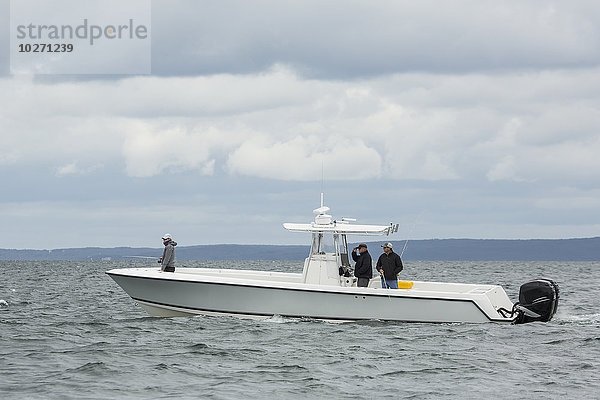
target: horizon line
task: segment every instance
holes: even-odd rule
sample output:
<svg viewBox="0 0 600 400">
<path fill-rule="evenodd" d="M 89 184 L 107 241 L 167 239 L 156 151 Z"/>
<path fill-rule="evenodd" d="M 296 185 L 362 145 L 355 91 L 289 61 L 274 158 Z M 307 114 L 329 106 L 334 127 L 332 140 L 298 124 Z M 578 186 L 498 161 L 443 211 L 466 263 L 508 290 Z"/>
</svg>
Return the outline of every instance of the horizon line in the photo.
<svg viewBox="0 0 600 400">
<path fill-rule="evenodd" d="M 476 241 L 555 241 L 578 240 L 584 240 L 599 239 L 600 236 L 593 236 L 591 237 L 554 238 L 521 238 L 517 239 L 495 238 L 440 238 L 418 239 L 406 239 L 386 240 L 392 242 L 400 242 L 408 240 L 412 242 L 419 241 L 469 240 Z M 160 246 L 155 247 L 143 246 L 112 246 L 108 247 L 96 246 L 81 246 L 79 247 L 64 247 L 48 249 L 49 248 L 0 248 L 0 251 L 55 251 L 81 249 L 115 249 L 119 248 L 128 249 L 141 249 L 145 248 L 150 249 L 160 249 Z M 179 248 L 205 246 L 270 246 L 274 247 L 293 246 L 310 246 L 310 244 L 273 244 L 255 243 L 251 244 L 237 243 L 216 243 L 212 244 L 194 244 L 179 246 Z M 387 241 L 383 240 L 362 241 L 365 243 L 370 243 L 382 241 Z M 351 240 L 347 243 L 354 243 Z"/>
</svg>

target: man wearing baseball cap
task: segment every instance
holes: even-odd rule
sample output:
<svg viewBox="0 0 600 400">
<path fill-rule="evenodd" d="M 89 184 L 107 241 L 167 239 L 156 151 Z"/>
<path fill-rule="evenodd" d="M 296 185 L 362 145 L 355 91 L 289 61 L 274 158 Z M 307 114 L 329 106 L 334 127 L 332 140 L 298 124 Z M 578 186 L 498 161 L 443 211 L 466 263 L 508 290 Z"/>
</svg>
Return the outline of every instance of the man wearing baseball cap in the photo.
<svg viewBox="0 0 600 400">
<path fill-rule="evenodd" d="M 175 247 L 177 244 L 172 238 L 171 234 L 168 233 L 162 236 L 163 243 L 165 247 L 163 252 L 163 256 L 159 258 L 158 263 L 162 263 L 161 271 L 166 272 L 175 272 L 174 262 L 175 258 Z"/>
<path fill-rule="evenodd" d="M 357 287 L 368 287 L 369 282 L 372 277 L 372 259 L 367 249 L 367 245 L 363 243 L 354 248 L 352 252 L 352 258 L 356 263 L 355 265 L 354 276 L 358 278 Z"/>
<path fill-rule="evenodd" d="M 384 253 L 379 257 L 376 268 L 379 272 L 381 274 L 382 288 L 398 289 L 397 275 L 403 270 L 403 265 L 400 256 L 392 251 L 393 245 L 389 242 L 385 242 L 382 246 Z"/>
</svg>

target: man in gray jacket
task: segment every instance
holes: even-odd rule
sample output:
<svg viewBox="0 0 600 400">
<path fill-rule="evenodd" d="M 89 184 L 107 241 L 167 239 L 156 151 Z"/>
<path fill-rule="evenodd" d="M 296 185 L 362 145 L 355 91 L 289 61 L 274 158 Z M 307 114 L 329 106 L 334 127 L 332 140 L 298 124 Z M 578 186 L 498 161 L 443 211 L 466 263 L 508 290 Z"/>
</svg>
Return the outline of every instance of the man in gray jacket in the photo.
<svg viewBox="0 0 600 400">
<path fill-rule="evenodd" d="M 174 249 L 177 244 L 176 242 L 172 240 L 172 236 L 168 233 L 163 236 L 163 243 L 165 247 L 163 252 L 163 256 L 158 260 L 158 263 L 162 263 L 161 271 L 166 272 L 174 272 L 175 270 L 174 264 L 175 256 L 175 249 Z"/>
</svg>

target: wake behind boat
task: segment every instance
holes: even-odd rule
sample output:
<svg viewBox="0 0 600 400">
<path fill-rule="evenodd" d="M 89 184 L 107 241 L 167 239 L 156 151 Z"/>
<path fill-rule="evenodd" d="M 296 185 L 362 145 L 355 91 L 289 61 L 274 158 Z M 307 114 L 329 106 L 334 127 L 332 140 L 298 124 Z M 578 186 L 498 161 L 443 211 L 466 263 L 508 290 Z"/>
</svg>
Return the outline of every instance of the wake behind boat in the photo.
<svg viewBox="0 0 600 400">
<path fill-rule="evenodd" d="M 381 320 L 415 322 L 457 322 L 480 323 L 485 322 L 518 323 L 537 321 L 550 321 L 558 306 L 558 287 L 552 280 L 540 279 L 527 283 L 521 287 L 518 303 L 513 303 L 499 285 L 428 282 L 401 282 L 400 289 L 382 289 L 379 277 L 370 280 L 368 287 L 358 287 L 349 259 L 347 235 L 386 236 L 397 232 L 398 225 L 357 225 L 350 219 L 333 220 L 328 207 L 322 206 L 314 210 L 315 218 L 312 223 L 284 223 L 284 228 L 290 231 L 310 233 L 312 238 L 310 251 L 301 273 L 291 273 L 245 270 L 196 268 L 176 268 L 175 272 L 163 272 L 157 268 L 136 268 L 114 269 L 106 272 L 129 296 L 152 316 L 231 315 L 246 317 L 267 318 L 277 315 L 287 317 L 345 321 L 364 320 Z"/>
</svg>

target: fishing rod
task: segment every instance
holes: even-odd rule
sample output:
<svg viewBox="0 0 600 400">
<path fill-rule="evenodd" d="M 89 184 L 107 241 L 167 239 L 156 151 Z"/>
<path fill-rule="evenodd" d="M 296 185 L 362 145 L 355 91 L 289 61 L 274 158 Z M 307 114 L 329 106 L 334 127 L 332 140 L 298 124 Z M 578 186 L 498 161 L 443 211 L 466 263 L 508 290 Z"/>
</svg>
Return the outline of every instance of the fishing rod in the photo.
<svg viewBox="0 0 600 400">
<path fill-rule="evenodd" d="M 400 258 L 402 258 L 404 252 L 407 246 L 412 229 L 416 226 L 416 223 L 422 214 L 422 211 L 417 217 L 417 218 L 410 228 L 407 237 L 400 255 Z M 385 288 L 390 289 L 389 285 L 388 285 L 384 274 L 380 272 L 383 284 L 385 285 Z M 390 297 L 389 295 L 388 293 L 388 297 Z M 398 277 L 395 278 L 398 279 Z"/>
<path fill-rule="evenodd" d="M 387 289 L 391 289 L 387 283 L 386 279 L 385 281 L 385 277 L 384 273 L 380 272 L 378 273 L 380 274 L 384 287 L 382 288 Z M 391 294 L 388 290 L 387 295 L 388 299 L 391 303 Z"/>
<path fill-rule="evenodd" d="M 406 248 L 409 241 L 409 237 L 411 236 L 412 231 L 416 226 L 417 222 L 420 218 L 422 216 L 423 212 L 421 212 L 417 217 L 413 223 L 410 227 L 408 232 L 407 234 L 407 238 L 405 242 L 402 250 L 400 256 L 401 259 Z"/>
<path fill-rule="evenodd" d="M 156 257 L 142 256 L 123 256 L 123 258 L 133 258 L 150 259 L 160 259 L 160 257 Z"/>
<path fill-rule="evenodd" d="M 408 238 L 407 238 L 404 245 L 400 255 L 400 257 L 401 259 L 406 248 L 407 244 L 409 240 Z"/>
</svg>

